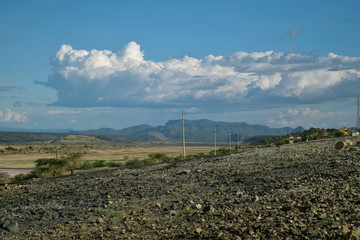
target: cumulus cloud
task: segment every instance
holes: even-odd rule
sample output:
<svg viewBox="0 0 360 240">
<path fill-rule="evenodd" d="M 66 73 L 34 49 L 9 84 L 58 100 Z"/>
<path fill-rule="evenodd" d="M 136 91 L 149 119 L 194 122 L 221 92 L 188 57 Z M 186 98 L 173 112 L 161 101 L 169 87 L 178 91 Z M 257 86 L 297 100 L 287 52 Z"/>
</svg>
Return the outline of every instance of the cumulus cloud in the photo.
<svg viewBox="0 0 360 240">
<path fill-rule="evenodd" d="M 3 109 L 5 110 L 0 110 L 0 122 L 26 122 L 27 120 L 27 118 L 25 114 L 15 112 L 9 109 Z"/>
<path fill-rule="evenodd" d="M 307 127 L 316 126 L 321 127 L 319 122 L 323 121 L 324 122 L 328 122 L 329 120 L 337 117 L 342 118 L 349 113 L 340 112 L 336 112 L 326 111 L 325 112 L 307 107 L 297 107 L 299 108 L 289 109 L 285 111 L 280 112 L 278 118 L 268 119 L 267 122 L 269 124 L 279 126 L 299 126 L 299 125 Z"/>
<path fill-rule="evenodd" d="M 146 60 L 139 44 L 130 41 L 121 52 L 114 52 L 107 50 L 77 50 L 68 45 L 62 45 L 51 61 L 53 68 L 52 73 L 46 82 L 40 83 L 57 90 L 57 100 L 53 105 L 72 107 L 99 107 L 103 106 L 124 107 L 140 107 L 201 108 L 215 108 L 222 109 L 231 107 L 246 108 L 258 106 L 262 108 L 270 108 L 274 106 L 313 102 L 320 102 L 357 96 L 360 88 L 360 57 L 352 57 L 342 56 L 331 53 L 324 57 L 309 55 L 269 51 L 263 52 L 237 52 L 227 56 L 217 56 L 209 55 L 202 59 L 186 56 L 182 58 L 173 58 L 158 62 Z M 294 30 L 293 36 L 299 34 Z"/>
</svg>

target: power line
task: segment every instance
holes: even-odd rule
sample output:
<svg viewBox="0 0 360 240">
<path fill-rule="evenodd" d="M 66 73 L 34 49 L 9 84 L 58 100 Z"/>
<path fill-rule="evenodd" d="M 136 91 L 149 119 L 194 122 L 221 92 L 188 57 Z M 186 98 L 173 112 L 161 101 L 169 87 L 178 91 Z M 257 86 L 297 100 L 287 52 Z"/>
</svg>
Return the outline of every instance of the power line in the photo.
<svg viewBox="0 0 360 240">
<path fill-rule="evenodd" d="M 232 135 L 231 129 L 231 127 L 228 131 L 229 139 L 229 145 L 230 149 L 232 148 L 231 135 L 232 137 L 231 133 Z"/>
<path fill-rule="evenodd" d="M 182 132 L 183 148 L 183 159 L 185 159 L 186 155 L 186 151 L 185 136 L 185 129 L 184 125 L 185 125 L 184 117 L 185 113 L 182 113 Z"/>
<path fill-rule="evenodd" d="M 360 97 L 357 97 L 357 116 L 356 127 L 359 131 L 360 127 Z"/>
<path fill-rule="evenodd" d="M 217 153 L 217 125 L 215 125 L 214 128 L 213 133 L 214 131 L 214 155 L 218 154 Z"/>
<path fill-rule="evenodd" d="M 240 146 L 240 133 L 238 130 L 237 139 L 237 152 Z"/>
</svg>

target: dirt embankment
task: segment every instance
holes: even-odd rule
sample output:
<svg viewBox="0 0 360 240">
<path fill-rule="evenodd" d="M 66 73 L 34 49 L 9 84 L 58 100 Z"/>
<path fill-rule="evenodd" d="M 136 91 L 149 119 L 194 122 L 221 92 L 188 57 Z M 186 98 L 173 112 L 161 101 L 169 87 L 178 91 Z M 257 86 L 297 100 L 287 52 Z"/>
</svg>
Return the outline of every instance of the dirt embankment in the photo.
<svg viewBox="0 0 360 240">
<path fill-rule="evenodd" d="M 184 162 L 179 162 L 145 167 L 137 169 L 117 169 L 53 179 L 41 179 L 15 186 L 0 189 L 0 238 L 9 239 L 206 239 L 360 239 L 360 173 L 360 147 L 355 145 L 339 151 L 334 148 L 336 140 L 320 141 L 247 151 L 236 155 Z"/>
</svg>

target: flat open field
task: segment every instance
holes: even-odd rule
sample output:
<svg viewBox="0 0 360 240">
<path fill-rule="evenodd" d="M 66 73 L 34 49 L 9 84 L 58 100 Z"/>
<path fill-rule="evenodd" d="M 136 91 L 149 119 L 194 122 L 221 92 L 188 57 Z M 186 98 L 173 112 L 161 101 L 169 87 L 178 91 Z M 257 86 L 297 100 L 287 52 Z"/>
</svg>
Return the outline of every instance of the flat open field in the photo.
<svg viewBox="0 0 360 240">
<path fill-rule="evenodd" d="M 52 158 L 59 157 L 68 153 L 78 152 L 83 153 L 83 160 L 91 160 L 124 161 L 128 158 L 129 159 L 137 158 L 142 159 L 146 157 L 151 153 L 157 152 L 166 154 L 168 156 L 173 157 L 181 155 L 183 151 L 182 146 L 125 146 L 92 145 L 31 145 L 1 146 L 0 144 L 0 167 L 34 167 L 36 159 L 45 158 Z M 207 153 L 214 149 L 212 146 L 186 146 L 186 155 L 202 153 Z"/>
</svg>

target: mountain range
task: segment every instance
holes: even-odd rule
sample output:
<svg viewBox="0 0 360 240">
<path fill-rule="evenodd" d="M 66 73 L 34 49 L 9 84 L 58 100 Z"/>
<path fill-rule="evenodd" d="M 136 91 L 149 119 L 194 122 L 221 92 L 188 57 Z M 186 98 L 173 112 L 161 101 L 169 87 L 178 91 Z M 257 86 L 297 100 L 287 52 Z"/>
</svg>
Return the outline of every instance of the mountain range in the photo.
<svg viewBox="0 0 360 240">
<path fill-rule="evenodd" d="M 262 125 L 253 125 L 243 122 L 218 122 L 205 119 L 198 120 L 184 120 L 184 127 L 186 141 L 197 142 L 210 142 L 214 141 L 215 133 L 215 126 L 216 128 L 216 133 L 217 141 L 222 142 L 228 142 L 230 136 L 232 141 L 239 141 L 237 140 L 245 141 L 250 138 L 256 136 L 272 136 L 285 135 L 306 130 L 302 127 L 292 128 L 288 127 L 280 128 L 273 128 Z M 94 130 L 78 131 L 73 131 L 69 133 L 74 134 L 98 135 L 115 136 L 129 136 L 146 141 L 182 141 L 182 120 L 170 120 L 163 126 L 158 126 L 154 127 L 146 124 L 139 125 L 118 130 L 110 128 L 102 128 Z"/>
</svg>

